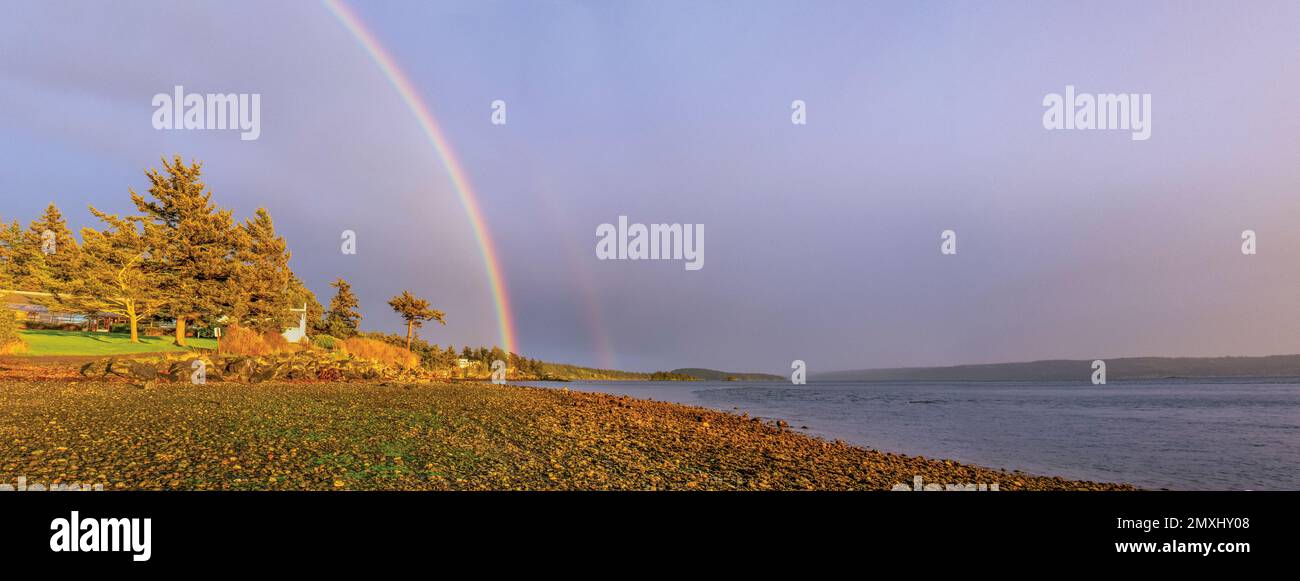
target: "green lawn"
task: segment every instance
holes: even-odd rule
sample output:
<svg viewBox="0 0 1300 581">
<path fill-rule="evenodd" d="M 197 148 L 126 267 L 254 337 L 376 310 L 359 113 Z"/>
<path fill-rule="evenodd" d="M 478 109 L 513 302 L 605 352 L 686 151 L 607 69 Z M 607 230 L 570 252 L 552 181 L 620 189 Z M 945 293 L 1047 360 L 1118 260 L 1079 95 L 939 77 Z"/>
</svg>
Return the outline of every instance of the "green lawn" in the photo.
<svg viewBox="0 0 1300 581">
<path fill-rule="evenodd" d="M 189 348 L 174 346 L 172 336 L 158 337 L 150 337 L 140 336 L 140 343 L 131 343 L 128 334 L 71 331 L 25 330 L 20 332 L 28 347 L 25 355 L 33 356 L 48 355 L 84 355 L 107 356 L 111 355 L 168 352 L 187 351 Z M 191 338 L 186 341 L 193 347 L 209 349 L 216 349 L 216 339 L 200 338 Z"/>
</svg>

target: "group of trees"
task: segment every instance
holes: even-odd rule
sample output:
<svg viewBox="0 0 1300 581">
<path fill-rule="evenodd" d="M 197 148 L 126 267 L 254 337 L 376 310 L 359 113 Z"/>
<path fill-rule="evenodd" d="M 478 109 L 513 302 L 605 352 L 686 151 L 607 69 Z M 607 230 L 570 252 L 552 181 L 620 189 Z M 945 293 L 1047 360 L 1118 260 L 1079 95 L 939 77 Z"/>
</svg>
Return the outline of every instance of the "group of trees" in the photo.
<svg viewBox="0 0 1300 581">
<path fill-rule="evenodd" d="M 428 342 L 418 337 L 407 337 L 403 335 L 368 332 L 359 332 L 355 336 L 377 340 L 399 346 L 404 346 L 421 358 L 421 365 L 431 370 L 446 371 L 462 370 L 460 360 L 465 359 L 468 364 L 461 373 L 466 376 L 485 377 L 490 373 L 492 362 L 499 360 L 505 362 L 512 375 L 516 377 L 527 377 L 540 378 L 550 376 L 560 376 L 569 377 L 568 373 L 556 373 L 553 367 L 566 367 L 524 357 L 496 346 L 475 348 L 466 346 L 458 351 L 454 345 L 442 346 Z"/>
<path fill-rule="evenodd" d="M 335 292 L 326 310 L 289 267 L 291 254 L 266 208 L 258 208 L 251 219 L 237 223 L 230 210 L 217 206 L 202 180 L 202 163 L 185 163 L 179 155 L 162 161 L 162 170 L 146 170 L 149 186 L 145 195 L 129 190 L 134 213 L 120 216 L 89 207 L 99 226 L 80 229 L 80 239 L 72 233 L 59 209 L 53 203 L 25 229 L 16 221 L 0 224 L 0 288 L 42 293 L 32 300 L 63 312 L 95 315 L 108 312 L 127 321 L 132 342 L 138 341 L 142 324 L 155 319 L 175 320 L 175 343 L 185 345 L 188 326 L 217 327 L 235 324 L 263 333 L 278 332 L 297 323 L 297 310 L 305 306 L 310 332 L 344 339 L 359 336 L 402 346 L 418 355 L 426 368 L 461 369 L 460 359 L 468 360 L 475 373 L 489 370 L 493 361 L 502 360 L 517 376 L 584 378 L 639 378 L 643 375 L 547 363 L 506 352 L 499 347 L 441 347 L 419 338 L 417 332 L 429 320 L 445 325 L 445 313 L 405 290 L 387 303 L 406 323 L 405 335 L 360 332 L 359 301 L 348 281 L 340 278 L 331 283 Z M 11 318 L 0 332 L 0 336 L 13 335 Z"/>
<path fill-rule="evenodd" d="M 314 332 L 341 339 L 345 339 L 360 335 L 359 324 L 363 317 L 358 310 L 359 300 L 353 292 L 350 283 L 341 277 L 330 283 L 336 291 L 330 302 L 329 307 L 317 321 L 309 315 L 309 321 Z M 427 300 L 416 297 L 409 291 L 404 290 L 401 294 L 393 297 L 388 304 L 406 323 L 405 347 L 409 350 L 413 350 L 413 342 L 416 338 L 416 330 L 422 327 L 425 322 L 433 320 L 445 326 L 445 312 L 430 307 Z"/>
<path fill-rule="evenodd" d="M 0 228 L 0 287 L 45 293 L 34 301 L 65 312 L 92 314 L 109 313 L 127 320 L 132 341 L 138 341 L 141 323 L 157 318 L 176 321 L 175 343 L 185 345 L 188 325 L 217 326 L 235 323 L 263 332 L 280 331 L 297 319 L 291 308 L 307 306 L 309 317 L 320 318 L 322 310 L 314 295 L 289 268 L 290 253 L 266 208 L 259 208 L 251 219 L 238 224 L 229 210 L 217 207 L 201 178 L 201 163 L 163 159 L 163 171 L 146 170 L 149 187 L 145 195 L 129 190 L 135 213 L 125 217 L 89 208 L 101 226 L 82 228 L 79 241 L 54 203 L 24 231 L 17 221 Z"/>
</svg>

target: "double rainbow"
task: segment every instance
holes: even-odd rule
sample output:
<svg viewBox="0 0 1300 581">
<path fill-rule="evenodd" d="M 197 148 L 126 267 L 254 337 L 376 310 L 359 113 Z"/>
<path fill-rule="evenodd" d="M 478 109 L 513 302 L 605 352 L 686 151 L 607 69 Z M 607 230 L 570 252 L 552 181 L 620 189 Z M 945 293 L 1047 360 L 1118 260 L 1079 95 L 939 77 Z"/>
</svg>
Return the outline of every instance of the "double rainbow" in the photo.
<svg viewBox="0 0 1300 581">
<path fill-rule="evenodd" d="M 410 80 L 357 15 L 340 0 L 322 0 L 326 7 L 354 37 L 377 65 L 415 116 L 420 127 L 432 145 L 437 156 L 449 174 L 454 190 L 469 220 L 484 263 L 492 295 L 503 348 L 508 352 L 518 353 L 515 329 L 499 260 L 476 197 L 465 173 L 427 104 L 421 99 Z"/>
</svg>

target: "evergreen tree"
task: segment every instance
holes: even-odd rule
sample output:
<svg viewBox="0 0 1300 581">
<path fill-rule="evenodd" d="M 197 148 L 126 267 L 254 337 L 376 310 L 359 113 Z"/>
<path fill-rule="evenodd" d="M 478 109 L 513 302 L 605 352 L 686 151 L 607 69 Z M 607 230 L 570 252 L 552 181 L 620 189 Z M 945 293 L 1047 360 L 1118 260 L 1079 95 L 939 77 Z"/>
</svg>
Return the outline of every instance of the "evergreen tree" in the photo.
<svg viewBox="0 0 1300 581">
<path fill-rule="evenodd" d="M 12 290 L 24 290 L 17 284 L 18 268 L 16 261 L 16 255 L 21 252 L 24 241 L 23 231 L 19 222 L 16 220 L 8 224 L 0 224 L 0 282 L 1 288 Z"/>
<path fill-rule="evenodd" d="M 60 211 L 54 203 L 50 203 L 42 216 L 31 224 L 28 234 L 39 249 L 43 260 L 41 275 L 43 286 L 47 291 L 63 289 L 82 276 L 78 270 L 81 264 L 79 246 Z"/>
<path fill-rule="evenodd" d="M 301 302 L 293 301 L 295 288 L 290 283 L 295 280 L 288 264 L 290 254 L 283 238 L 277 236 L 271 216 L 265 208 L 258 208 L 254 217 L 240 225 L 249 243 L 242 250 L 239 273 L 239 285 L 242 295 L 235 318 L 245 326 L 261 332 L 281 332 L 287 327 L 296 325 L 299 317 L 289 309 L 301 307 Z"/>
<path fill-rule="evenodd" d="M 40 218 L 32 221 L 25 232 L 10 230 L 6 235 L 10 248 L 8 269 L 13 286 L 19 290 L 51 292 L 58 292 L 65 289 L 80 276 L 78 269 L 80 265 L 79 246 L 57 206 L 51 202 Z M 56 302 L 47 298 L 37 297 L 34 302 L 52 307 Z"/>
<path fill-rule="evenodd" d="M 242 300 L 242 289 L 238 286 L 240 269 L 239 257 L 248 243 L 246 233 L 234 223 L 229 210 L 219 208 L 211 200 L 211 194 L 201 180 L 202 163 L 195 162 L 187 166 L 177 154 L 171 162 L 162 160 L 166 175 L 153 168 L 145 172 L 150 184 L 148 199 L 131 190 L 132 200 L 145 219 L 145 237 L 149 252 L 146 269 L 153 278 L 165 303 L 160 312 L 176 320 L 176 344 L 185 345 L 186 325 L 192 321 L 215 325 L 225 317 L 235 315 Z"/>
<path fill-rule="evenodd" d="M 445 325 L 445 312 L 430 308 L 428 301 L 414 296 L 408 291 L 403 291 L 403 293 L 392 298 L 388 303 L 407 323 L 406 343 L 408 351 L 410 351 L 415 329 L 421 327 L 425 321 L 433 320 Z"/>
<path fill-rule="evenodd" d="M 23 349 L 24 345 L 22 337 L 19 331 L 19 324 L 16 319 L 17 313 L 6 308 L 0 307 L 0 355 L 6 355 Z"/>
<path fill-rule="evenodd" d="M 17 313 L 11 311 L 4 305 L 0 305 L 0 354 L 6 354 L 23 349 L 24 345 L 19 330 L 19 326 L 16 320 Z M 8 268 L 10 252 L 10 235 L 8 229 L 0 229 L 0 258 L 3 262 L 0 269 L 0 290 L 8 289 L 12 287 Z M 15 231 L 22 232 L 15 221 Z"/>
<path fill-rule="evenodd" d="M 337 290 L 335 296 L 331 299 L 329 308 L 325 315 L 324 325 L 328 334 L 340 339 L 345 339 L 356 335 L 362 315 L 356 310 L 359 304 L 357 297 L 352 293 L 350 284 L 344 278 L 339 278 L 330 285 Z"/>
</svg>

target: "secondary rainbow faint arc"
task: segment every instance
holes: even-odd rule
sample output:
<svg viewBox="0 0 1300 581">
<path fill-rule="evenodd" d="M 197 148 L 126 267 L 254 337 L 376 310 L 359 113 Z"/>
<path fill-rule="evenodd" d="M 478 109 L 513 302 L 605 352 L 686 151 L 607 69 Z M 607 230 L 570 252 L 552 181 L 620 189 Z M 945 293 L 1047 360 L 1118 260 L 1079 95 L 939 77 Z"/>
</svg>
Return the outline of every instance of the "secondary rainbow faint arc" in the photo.
<svg viewBox="0 0 1300 581">
<path fill-rule="evenodd" d="M 407 76 L 356 14 L 340 0 L 323 0 L 324 4 L 353 36 L 385 75 L 411 110 L 449 175 L 455 192 L 468 217 L 487 272 L 504 349 L 508 352 L 518 353 L 515 330 L 508 296 L 496 250 L 489 233 L 475 194 L 466 175 L 428 106 L 422 100 Z"/>
</svg>

